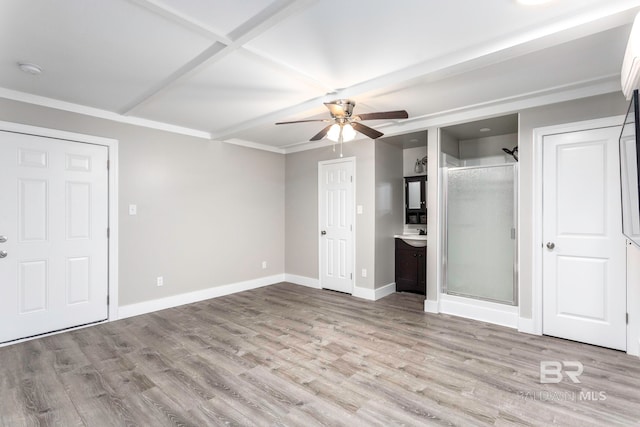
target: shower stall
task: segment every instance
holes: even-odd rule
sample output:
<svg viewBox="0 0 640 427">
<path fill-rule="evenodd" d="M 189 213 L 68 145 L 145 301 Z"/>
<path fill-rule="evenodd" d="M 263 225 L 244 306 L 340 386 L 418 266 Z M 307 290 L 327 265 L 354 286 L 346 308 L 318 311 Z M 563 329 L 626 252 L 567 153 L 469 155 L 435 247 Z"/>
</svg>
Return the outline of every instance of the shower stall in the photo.
<svg viewBox="0 0 640 427">
<path fill-rule="evenodd" d="M 511 305 L 517 305 L 516 236 L 516 204 L 517 200 L 516 187 L 517 165 L 513 163 L 488 166 L 458 167 L 445 169 L 444 192 L 446 212 L 443 292 L 447 294 Z"/>
</svg>

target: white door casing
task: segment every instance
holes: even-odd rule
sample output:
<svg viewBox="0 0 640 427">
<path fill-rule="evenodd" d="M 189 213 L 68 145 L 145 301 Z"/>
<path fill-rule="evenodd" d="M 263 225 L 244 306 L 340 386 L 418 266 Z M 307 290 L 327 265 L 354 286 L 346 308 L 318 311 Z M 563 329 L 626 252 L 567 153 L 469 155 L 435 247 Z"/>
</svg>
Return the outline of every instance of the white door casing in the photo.
<svg viewBox="0 0 640 427">
<path fill-rule="evenodd" d="M 0 260 L 0 343 L 107 319 L 108 271 L 108 207 L 109 178 L 107 167 L 108 147 L 3 131 L 0 135 L 0 234 L 8 238 L 0 246 L 8 255 Z"/>
<path fill-rule="evenodd" d="M 322 288 L 348 293 L 353 293 L 354 234 L 355 158 L 346 158 L 333 161 L 326 161 L 318 163 L 319 189 L 319 273 L 320 284 Z"/>
<path fill-rule="evenodd" d="M 543 244 L 542 251 L 543 309 L 542 313 L 544 334 L 622 350 L 626 350 L 626 252 L 625 241 L 621 231 L 620 191 L 618 145 L 619 127 L 607 127 L 545 136 L 543 140 Z"/>
</svg>

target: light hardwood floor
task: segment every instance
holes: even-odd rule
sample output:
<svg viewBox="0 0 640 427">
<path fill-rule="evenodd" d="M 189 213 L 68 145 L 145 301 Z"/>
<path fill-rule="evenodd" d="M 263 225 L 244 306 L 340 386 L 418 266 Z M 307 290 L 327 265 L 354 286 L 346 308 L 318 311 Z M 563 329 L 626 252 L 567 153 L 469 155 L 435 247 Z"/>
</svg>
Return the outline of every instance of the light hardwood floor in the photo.
<svg viewBox="0 0 640 427">
<path fill-rule="evenodd" d="M 312 426 L 319 425 L 372 426 L 417 425 L 572 425 L 581 426 L 640 425 L 640 359 L 619 352 L 548 337 L 535 337 L 502 327 L 449 316 L 424 314 L 421 295 L 393 294 L 375 303 L 340 294 L 285 283 L 0 348 L 0 424 L 4 426 L 38 425 L 139 426 L 188 425 Z M 540 384 L 539 372 L 540 361 L 580 361 L 585 367 L 577 385 L 566 378 L 559 384 Z"/>
</svg>

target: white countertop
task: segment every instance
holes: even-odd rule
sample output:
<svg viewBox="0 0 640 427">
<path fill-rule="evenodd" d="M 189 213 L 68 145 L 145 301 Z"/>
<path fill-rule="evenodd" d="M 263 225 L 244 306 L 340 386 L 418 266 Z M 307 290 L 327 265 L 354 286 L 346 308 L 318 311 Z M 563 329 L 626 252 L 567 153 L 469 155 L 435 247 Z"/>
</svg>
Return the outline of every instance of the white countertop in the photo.
<svg viewBox="0 0 640 427">
<path fill-rule="evenodd" d="M 411 234 L 401 234 L 397 235 L 394 235 L 394 238 L 400 239 L 407 244 L 411 246 L 418 247 L 426 247 L 428 239 L 427 240 L 427 235 Z"/>
<path fill-rule="evenodd" d="M 395 237 L 393 238 L 399 238 L 405 240 L 427 240 L 427 235 L 411 234 L 398 234 L 393 236 Z"/>
</svg>

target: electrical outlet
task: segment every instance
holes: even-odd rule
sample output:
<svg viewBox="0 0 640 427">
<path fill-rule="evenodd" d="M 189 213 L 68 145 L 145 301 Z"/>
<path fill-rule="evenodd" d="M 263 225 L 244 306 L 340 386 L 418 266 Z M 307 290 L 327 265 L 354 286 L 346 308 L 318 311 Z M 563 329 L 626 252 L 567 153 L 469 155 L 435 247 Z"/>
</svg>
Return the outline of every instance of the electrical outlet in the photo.
<svg viewBox="0 0 640 427">
<path fill-rule="evenodd" d="M 157 285 L 158 287 L 163 286 L 164 282 L 163 278 L 164 277 L 161 276 L 157 277 Z"/>
<path fill-rule="evenodd" d="M 363 214 L 363 206 L 361 205 L 357 205 L 356 210 L 357 210 L 357 214 Z"/>
<path fill-rule="evenodd" d="M 267 267 L 267 261 L 263 261 L 262 264 L 262 269 L 266 269 Z"/>
<path fill-rule="evenodd" d="M 137 205 L 133 204 L 130 204 L 129 207 L 129 215 L 137 215 Z"/>
<path fill-rule="evenodd" d="M 367 277 L 367 269 L 362 269 L 361 274 L 362 277 L 365 278 Z"/>
</svg>

